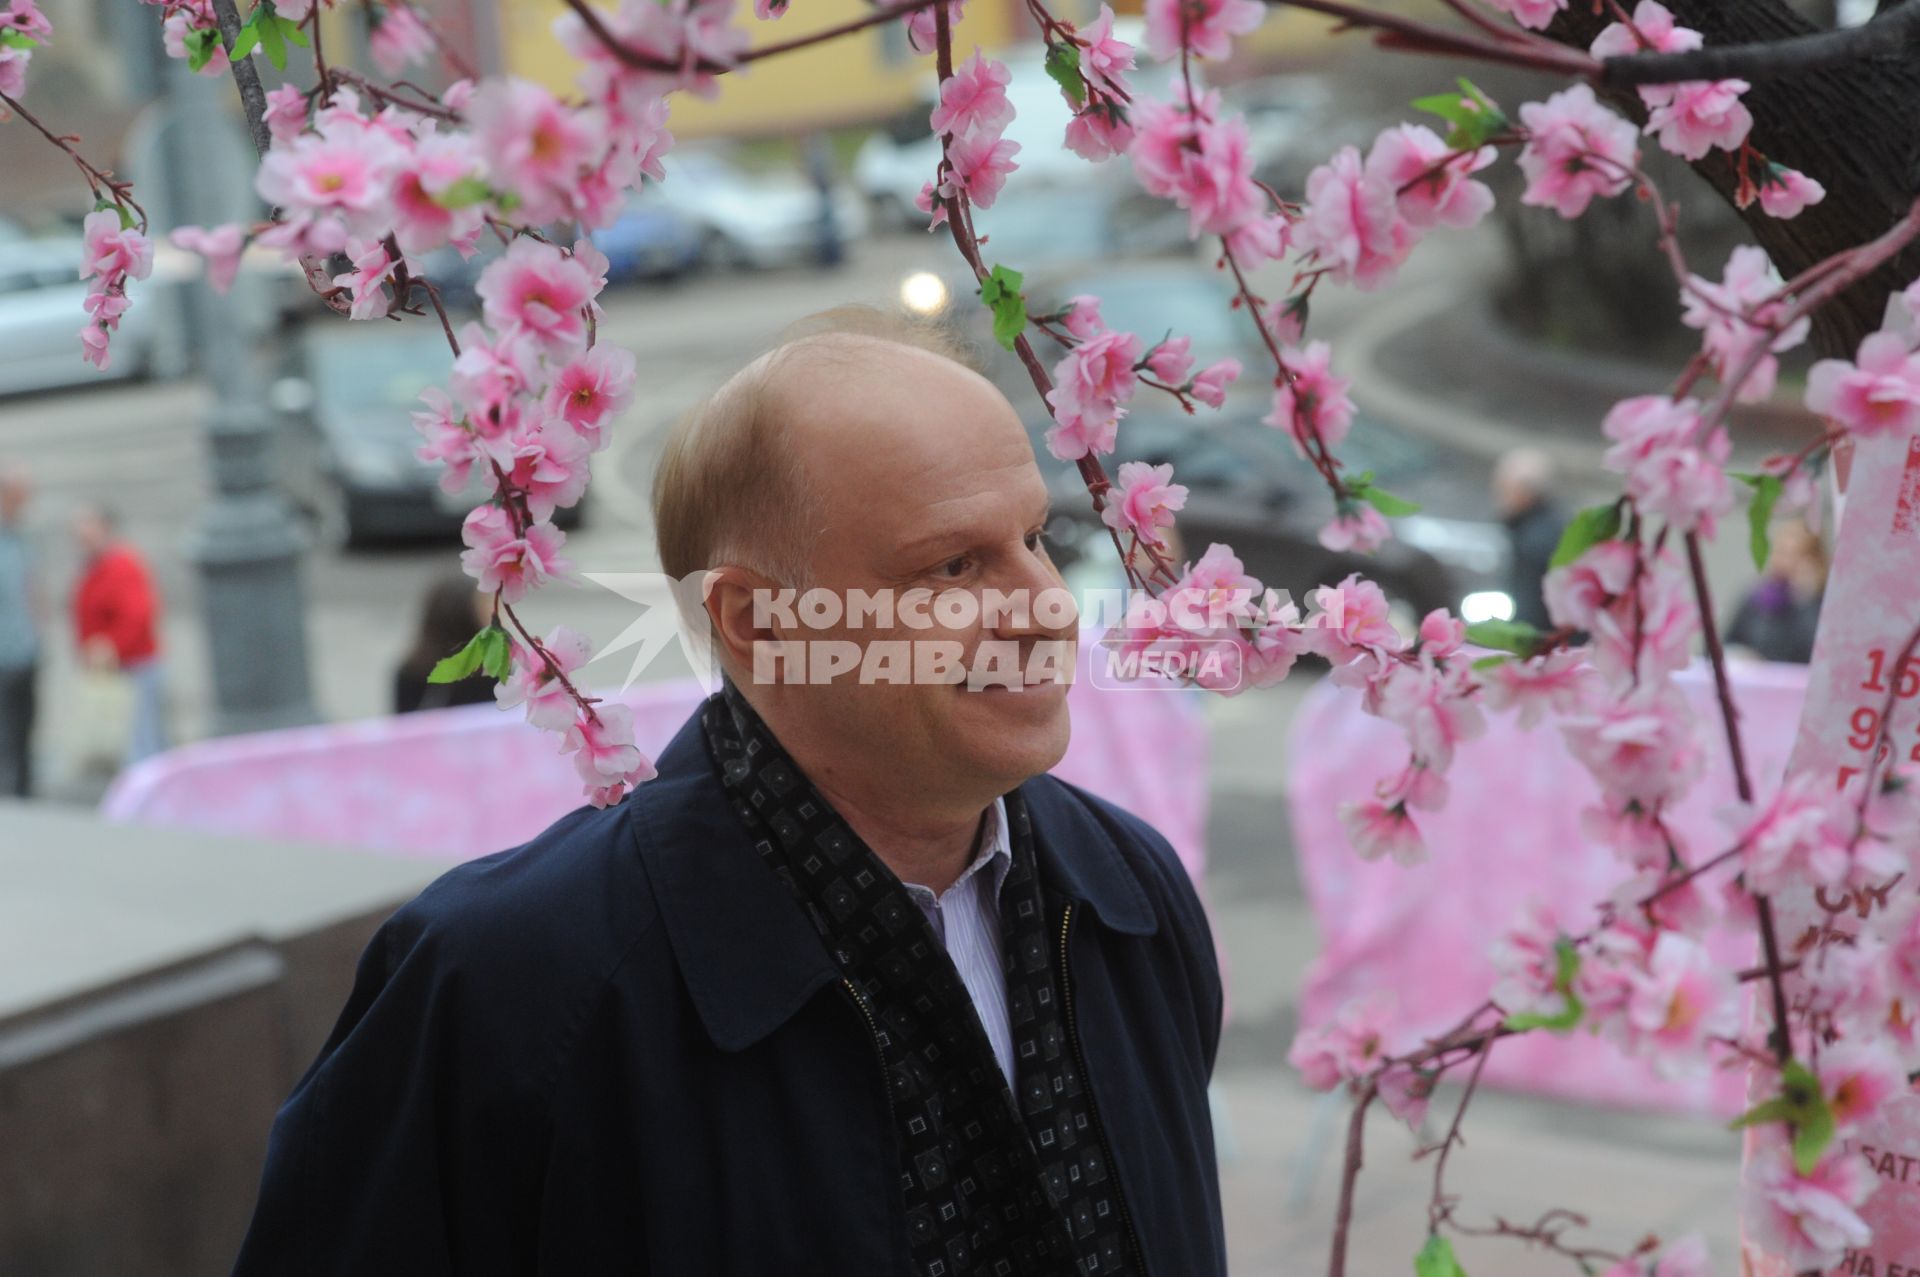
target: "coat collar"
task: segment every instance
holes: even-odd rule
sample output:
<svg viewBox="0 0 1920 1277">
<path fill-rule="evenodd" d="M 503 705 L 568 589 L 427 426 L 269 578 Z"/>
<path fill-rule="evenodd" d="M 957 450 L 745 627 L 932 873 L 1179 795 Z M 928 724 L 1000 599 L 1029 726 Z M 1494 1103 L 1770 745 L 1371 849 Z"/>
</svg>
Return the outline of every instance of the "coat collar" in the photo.
<svg viewBox="0 0 1920 1277">
<path fill-rule="evenodd" d="M 723 1050 L 740 1051 L 774 1032 L 824 987 L 839 980 L 839 972 L 802 909 L 764 862 L 730 803 L 712 764 L 697 709 L 657 760 L 657 775 L 628 797 L 638 851 L 691 999 L 711 1039 Z M 1085 800 L 1057 781 L 1043 776 L 1023 785 L 1042 880 L 1076 903 L 1086 905 L 1112 930 L 1134 936 L 1151 935 L 1158 927 L 1154 910 L 1108 829 L 1096 820 Z"/>
</svg>

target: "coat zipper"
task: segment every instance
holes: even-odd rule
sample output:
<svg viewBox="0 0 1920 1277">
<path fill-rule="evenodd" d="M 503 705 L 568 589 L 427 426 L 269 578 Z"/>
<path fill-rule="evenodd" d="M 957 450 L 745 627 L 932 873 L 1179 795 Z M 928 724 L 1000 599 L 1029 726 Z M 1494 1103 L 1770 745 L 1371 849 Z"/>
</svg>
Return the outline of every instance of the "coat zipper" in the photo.
<svg viewBox="0 0 1920 1277">
<path fill-rule="evenodd" d="M 887 1104 L 890 1131 L 897 1124 L 890 1076 L 876 1021 L 867 1003 L 851 980 L 843 977 L 841 982 L 866 1021 L 881 1070 L 883 1089 Z"/>
<path fill-rule="evenodd" d="M 1100 1121 L 1097 1103 L 1073 1012 L 1071 981 L 1068 966 L 1068 940 L 1074 905 L 1070 902 L 1064 906 L 1060 935 L 1059 959 L 1063 1006 L 1067 1032 L 1089 1105 L 1093 1110 L 1099 1143 L 1107 1166 L 1117 1188 L 1121 1188 L 1119 1168 L 1107 1139 L 1104 1123 Z M 1148 1277 L 1148 1271 L 1131 1212 L 1121 1191 L 1120 1201 L 1129 1247 L 1138 1277 Z"/>
</svg>

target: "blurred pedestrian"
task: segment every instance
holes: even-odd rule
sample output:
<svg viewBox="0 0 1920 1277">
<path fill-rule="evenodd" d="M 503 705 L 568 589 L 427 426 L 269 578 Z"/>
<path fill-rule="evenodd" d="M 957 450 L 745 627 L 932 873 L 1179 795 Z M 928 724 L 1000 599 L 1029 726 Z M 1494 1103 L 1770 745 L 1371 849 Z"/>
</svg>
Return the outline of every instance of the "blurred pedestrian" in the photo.
<svg viewBox="0 0 1920 1277">
<path fill-rule="evenodd" d="M 805 163 L 809 180 L 818 194 L 816 261 L 823 268 L 830 269 L 838 267 L 844 259 L 844 248 L 835 210 L 836 166 L 830 143 L 825 133 L 815 132 L 808 135 L 804 145 Z"/>
<path fill-rule="evenodd" d="M 1730 646 L 1743 647 L 1764 660 L 1804 664 L 1810 661 L 1828 570 L 1828 560 L 1821 537 L 1796 516 L 1773 527 L 1768 563 L 1761 578 L 1742 601 L 1724 637 Z"/>
<path fill-rule="evenodd" d="M 131 693 L 130 720 L 124 762 L 130 765 L 167 748 L 163 678 L 158 639 L 160 601 L 148 567 L 138 551 L 119 537 L 116 516 L 102 505 L 85 505 L 75 512 L 70 527 L 83 559 L 82 575 L 73 597 L 73 618 L 81 659 L 87 670 L 118 673 L 126 679 Z"/>
<path fill-rule="evenodd" d="M 28 797 L 32 792 L 31 741 L 36 711 L 36 686 L 39 658 L 39 631 L 45 619 L 45 603 L 35 571 L 34 553 L 24 518 L 31 495 L 30 481 L 24 469 L 10 468 L 0 472 L 0 796 Z"/>
<path fill-rule="evenodd" d="M 459 651 L 490 618 L 490 597 L 477 591 L 473 579 L 461 573 L 440 578 L 426 593 L 412 648 L 395 671 L 393 683 L 394 713 L 492 701 L 494 683 L 481 675 L 453 682 L 434 684 L 427 680 L 436 662 Z"/>
<path fill-rule="evenodd" d="M 1524 447 L 1508 451 L 1497 460 L 1492 477 L 1492 492 L 1496 509 L 1507 529 L 1510 549 L 1506 590 L 1514 602 L 1514 620 L 1543 629 L 1550 625 L 1541 585 L 1566 526 L 1566 518 L 1554 495 L 1556 476 L 1552 459 L 1538 448 Z"/>
</svg>

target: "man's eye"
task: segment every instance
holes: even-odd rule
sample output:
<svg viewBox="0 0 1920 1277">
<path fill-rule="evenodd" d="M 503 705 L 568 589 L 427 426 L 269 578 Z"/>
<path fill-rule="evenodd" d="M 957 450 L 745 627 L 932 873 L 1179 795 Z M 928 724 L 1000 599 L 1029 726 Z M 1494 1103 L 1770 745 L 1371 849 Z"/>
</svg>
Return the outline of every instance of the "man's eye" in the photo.
<svg viewBox="0 0 1920 1277">
<path fill-rule="evenodd" d="M 1036 552 L 1040 550 L 1045 540 L 1044 531 L 1037 530 L 1027 534 L 1025 541 L 1026 548 Z"/>
<path fill-rule="evenodd" d="M 971 564 L 971 560 L 965 556 L 960 556 L 947 561 L 940 567 L 941 574 L 950 577 L 958 577 L 964 575 Z"/>
</svg>

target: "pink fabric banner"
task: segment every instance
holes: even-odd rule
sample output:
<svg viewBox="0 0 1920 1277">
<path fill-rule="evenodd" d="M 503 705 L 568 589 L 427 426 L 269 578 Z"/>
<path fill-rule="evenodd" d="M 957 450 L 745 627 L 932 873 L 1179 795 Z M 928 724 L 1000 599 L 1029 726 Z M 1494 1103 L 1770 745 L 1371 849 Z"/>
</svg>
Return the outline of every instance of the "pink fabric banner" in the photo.
<svg viewBox="0 0 1920 1277">
<path fill-rule="evenodd" d="M 1580 830 L 1579 811 L 1598 797 L 1593 782 L 1548 724 L 1523 732 L 1509 715 L 1489 715 L 1487 734 L 1462 745 L 1448 777 L 1452 794 L 1444 811 L 1418 814 L 1431 857 L 1417 866 L 1359 860 L 1337 818 L 1339 803 L 1368 798 L 1377 779 L 1403 764 L 1406 746 L 1399 729 L 1362 712 L 1353 693 L 1324 684 L 1309 696 L 1290 734 L 1288 791 L 1301 871 L 1321 935 L 1321 950 L 1308 972 L 1301 1000 L 1302 1023 L 1320 1023 L 1353 997 L 1383 988 L 1397 994 L 1397 1022 L 1416 1034 L 1447 1029 L 1485 999 L 1494 982 L 1489 947 L 1533 899 L 1549 905 L 1567 930 L 1582 931 L 1628 872 L 1614 853 L 1589 841 Z M 1565 1037 L 1540 1032 L 1504 1042 L 1489 1057 L 1483 1080 L 1494 1085 L 1602 1104 L 1728 1115 L 1744 1110 L 1745 1073 L 1721 1072 L 1669 1079 L 1582 1030 Z M 1805 691 L 1803 667 L 1739 662 L 1732 673 L 1750 761 L 1757 782 L 1769 786 L 1781 775 Z M 1709 673 L 1698 665 L 1676 678 L 1696 714 L 1709 759 L 1704 776 L 1669 822 L 1699 855 L 1726 847 L 1730 831 L 1716 814 L 1735 799 Z M 1731 968 L 1750 965 L 1752 942 L 1731 929 L 1708 937 L 1714 957 Z"/>
</svg>

